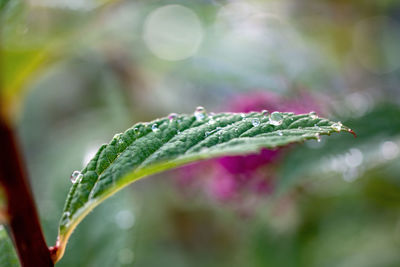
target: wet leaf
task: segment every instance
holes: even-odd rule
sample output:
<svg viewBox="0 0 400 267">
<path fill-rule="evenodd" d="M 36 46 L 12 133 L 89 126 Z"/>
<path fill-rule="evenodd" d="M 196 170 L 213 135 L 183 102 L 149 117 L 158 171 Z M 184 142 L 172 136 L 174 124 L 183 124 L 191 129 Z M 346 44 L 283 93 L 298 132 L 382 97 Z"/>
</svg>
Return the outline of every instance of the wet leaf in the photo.
<svg viewBox="0 0 400 267">
<path fill-rule="evenodd" d="M 57 260 L 61 258 L 69 237 L 74 229 L 89 212 L 107 198 L 129 184 L 149 175 L 197 161 L 227 155 L 233 155 L 255 153 L 264 148 L 272 149 L 308 139 L 315 139 L 319 140 L 320 136 L 342 131 L 353 132 L 340 123 L 334 122 L 318 117 L 315 113 L 296 115 L 292 113 L 273 112 L 271 115 L 265 112 L 259 113 L 222 113 L 214 115 L 208 115 L 203 108 L 198 108 L 192 115 L 178 115 L 174 114 L 148 123 L 138 123 L 123 133 L 115 135 L 109 144 L 101 146 L 96 155 L 81 172 L 74 172 L 72 178 L 73 184 L 68 195 L 59 227 L 59 234 L 57 246 Z"/>
</svg>

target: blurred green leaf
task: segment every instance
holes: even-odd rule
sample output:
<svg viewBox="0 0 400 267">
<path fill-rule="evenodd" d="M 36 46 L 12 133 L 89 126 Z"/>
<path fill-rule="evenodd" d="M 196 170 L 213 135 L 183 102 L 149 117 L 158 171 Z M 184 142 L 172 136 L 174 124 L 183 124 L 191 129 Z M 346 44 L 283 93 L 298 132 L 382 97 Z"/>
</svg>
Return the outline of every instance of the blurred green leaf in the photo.
<svg viewBox="0 0 400 267">
<path fill-rule="evenodd" d="M 5 267 L 15 267 L 20 266 L 15 250 L 6 230 L 3 225 L 0 225 L 0 266 Z"/>
<path fill-rule="evenodd" d="M 132 182 L 149 175 L 199 160 L 232 154 L 244 154 L 258 151 L 262 148 L 275 148 L 295 142 L 299 142 L 309 139 L 319 139 L 321 135 L 328 135 L 334 132 L 351 131 L 350 129 L 337 123 L 319 117 L 312 113 L 300 115 L 275 112 L 269 115 L 254 112 L 249 114 L 225 113 L 210 116 L 203 110 L 197 109 L 193 115 L 171 115 L 167 118 L 159 119 L 149 123 L 138 123 L 124 133 L 116 135 L 110 143 L 101 147 L 96 155 L 82 171 L 73 173 L 72 178 L 74 183 L 68 195 L 60 224 L 58 242 L 59 249 L 58 258 L 62 257 L 67 241 L 73 230 L 90 211 L 108 197 Z"/>
<path fill-rule="evenodd" d="M 290 153 L 285 161 L 284 168 L 281 169 L 281 178 L 279 182 L 280 190 L 285 193 L 286 188 L 299 181 L 298 177 L 311 178 L 316 178 L 325 177 L 330 173 L 340 173 L 345 177 L 349 171 L 357 171 L 359 175 L 369 170 L 387 165 L 399 157 L 399 155 L 393 155 L 393 158 L 386 158 L 391 155 L 384 155 L 384 148 L 385 142 L 398 148 L 400 139 L 400 108 L 396 105 L 389 103 L 385 103 L 376 106 L 373 110 L 361 117 L 349 119 L 343 122 L 347 125 L 350 125 L 357 130 L 358 135 L 356 140 L 347 136 L 334 136 L 328 140 L 324 140 L 319 144 L 311 143 L 307 146 L 300 147 Z M 358 156 L 358 162 L 350 162 L 353 156 Z M 350 166 L 355 163 L 358 166 Z M 353 155 L 354 151 L 357 155 Z"/>
</svg>

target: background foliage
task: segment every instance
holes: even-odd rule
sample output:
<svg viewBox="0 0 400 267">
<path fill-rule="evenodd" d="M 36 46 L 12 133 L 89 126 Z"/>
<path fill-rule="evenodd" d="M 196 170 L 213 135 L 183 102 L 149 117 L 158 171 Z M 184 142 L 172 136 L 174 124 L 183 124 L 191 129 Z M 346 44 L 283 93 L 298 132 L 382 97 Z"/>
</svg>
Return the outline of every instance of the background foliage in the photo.
<svg viewBox="0 0 400 267">
<path fill-rule="evenodd" d="M 272 193 L 230 201 L 219 201 L 203 187 L 180 185 L 181 171 L 168 172 L 137 183 L 108 200 L 85 219 L 72 236 L 65 255 L 57 266 L 161 266 L 398 266 L 400 262 L 400 195 L 399 164 L 400 127 L 399 114 L 400 40 L 399 21 L 400 7 L 398 1 L 337 1 L 325 0 L 245 1 L 175 1 L 26 0 L 0 1 L 2 32 L 2 94 L 5 100 L 1 105 L 11 116 L 18 129 L 48 244 L 54 244 L 64 201 L 70 186 L 69 174 L 83 167 L 102 143 L 139 121 L 148 121 L 172 112 L 192 113 L 195 106 L 203 105 L 210 111 L 229 111 L 232 102 L 257 93 L 270 93 L 286 99 L 312 99 L 319 104 L 311 107 L 329 118 L 341 121 L 356 130 L 358 137 L 336 136 L 294 147 L 271 166 L 278 182 Z"/>
</svg>

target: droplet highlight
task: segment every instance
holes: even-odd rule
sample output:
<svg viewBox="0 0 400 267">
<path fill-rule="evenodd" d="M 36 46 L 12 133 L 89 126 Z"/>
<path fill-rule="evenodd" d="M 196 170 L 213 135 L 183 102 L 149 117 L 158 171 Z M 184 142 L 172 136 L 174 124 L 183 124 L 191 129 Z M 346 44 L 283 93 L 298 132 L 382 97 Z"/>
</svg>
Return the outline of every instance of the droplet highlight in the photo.
<svg viewBox="0 0 400 267">
<path fill-rule="evenodd" d="M 260 124 L 260 120 L 258 118 L 254 118 L 252 121 L 252 125 L 255 127 L 259 126 Z"/>
<path fill-rule="evenodd" d="M 341 122 L 338 122 L 333 124 L 332 123 L 331 128 L 337 132 L 340 132 L 341 131 L 343 126 Z"/>
<path fill-rule="evenodd" d="M 311 111 L 310 113 L 309 111 L 309 117 L 310 115 L 311 119 L 315 119 L 318 118 L 318 117 L 315 111 Z"/>
<path fill-rule="evenodd" d="M 223 128 L 221 127 L 217 127 L 216 129 L 209 131 L 205 132 L 205 137 L 207 137 L 212 134 L 221 130 Z"/>
<path fill-rule="evenodd" d="M 168 116 L 168 118 L 170 122 L 177 118 L 179 116 L 175 113 L 170 113 Z"/>
<path fill-rule="evenodd" d="M 283 120 L 283 115 L 281 113 L 277 112 L 272 112 L 270 115 L 269 119 L 269 123 L 275 126 L 278 126 L 282 124 Z"/>
<path fill-rule="evenodd" d="M 198 106 L 195 111 L 194 114 L 195 117 L 197 121 L 201 121 L 205 119 L 206 115 L 206 111 L 204 107 L 200 106 Z"/>
<path fill-rule="evenodd" d="M 316 136 L 315 137 L 318 143 L 321 142 L 321 138 L 319 133 L 318 133 L 314 135 Z"/>
<path fill-rule="evenodd" d="M 157 125 L 158 124 L 153 124 L 151 128 L 153 132 L 155 132 L 159 131 L 159 129 Z"/>
<path fill-rule="evenodd" d="M 77 182 L 79 182 L 83 176 L 83 174 L 79 171 L 75 171 L 71 174 L 70 179 L 70 180 L 74 185 Z"/>
</svg>

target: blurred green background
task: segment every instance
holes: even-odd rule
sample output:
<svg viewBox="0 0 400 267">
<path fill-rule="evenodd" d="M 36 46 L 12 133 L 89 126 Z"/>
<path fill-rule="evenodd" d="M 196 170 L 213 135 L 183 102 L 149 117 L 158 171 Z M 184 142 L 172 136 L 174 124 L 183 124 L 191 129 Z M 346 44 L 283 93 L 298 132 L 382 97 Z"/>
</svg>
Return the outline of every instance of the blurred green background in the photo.
<svg viewBox="0 0 400 267">
<path fill-rule="evenodd" d="M 2 109 L 9 115 L 18 131 L 48 244 L 53 245 L 56 241 L 58 221 L 71 183 L 69 177 L 74 170 L 80 170 L 102 144 L 138 121 L 147 121 L 173 112 L 190 114 L 199 104 L 214 112 L 227 110 L 230 102 L 239 95 L 250 95 L 256 92 L 270 92 L 288 98 L 303 94 L 320 99 L 324 116 L 341 121 L 356 131 L 358 138 L 347 135 L 336 135 L 296 146 L 275 166 L 278 185 L 273 194 L 255 199 L 248 195 L 239 202 L 220 202 L 200 190 L 180 188 L 174 179 L 180 171 L 172 171 L 135 183 L 112 197 L 91 213 L 78 227 L 70 240 L 64 257 L 56 266 L 216 266 L 336 266 L 345 267 L 400 266 L 400 33 L 400 2 L 393 0 L 366 1 L 358 0 L 239 0 L 235 1 L 205 0 L 168 1 L 134 0 L 0 0 Z"/>
</svg>

